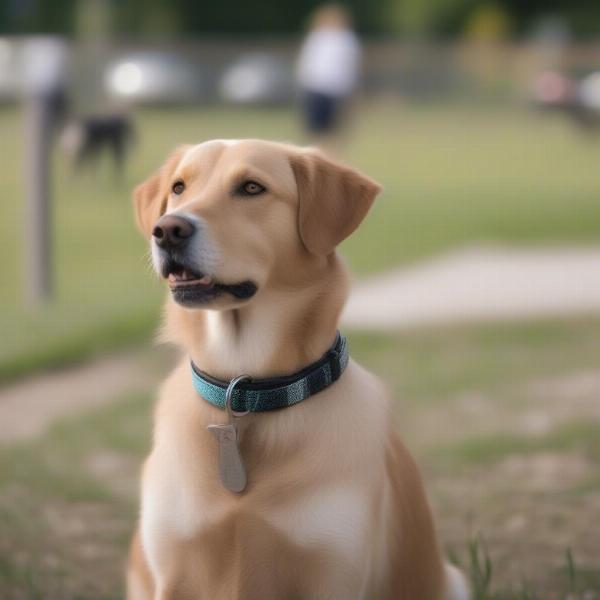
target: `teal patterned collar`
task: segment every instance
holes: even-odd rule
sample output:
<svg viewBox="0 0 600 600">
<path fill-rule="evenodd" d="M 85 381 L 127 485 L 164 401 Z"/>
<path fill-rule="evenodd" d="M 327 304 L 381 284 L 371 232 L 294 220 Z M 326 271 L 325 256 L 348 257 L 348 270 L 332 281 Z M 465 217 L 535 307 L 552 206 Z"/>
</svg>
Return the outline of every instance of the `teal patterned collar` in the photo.
<svg viewBox="0 0 600 600">
<path fill-rule="evenodd" d="M 325 389 L 339 378 L 347 366 L 349 358 L 346 338 L 338 331 L 335 343 L 320 359 L 300 371 L 288 376 L 264 379 L 249 379 L 236 384 L 232 392 L 231 407 L 236 413 L 268 411 L 292 406 Z M 192 382 L 195 389 L 200 396 L 218 408 L 226 409 L 226 393 L 230 382 L 216 379 L 202 371 L 191 361 Z"/>
</svg>

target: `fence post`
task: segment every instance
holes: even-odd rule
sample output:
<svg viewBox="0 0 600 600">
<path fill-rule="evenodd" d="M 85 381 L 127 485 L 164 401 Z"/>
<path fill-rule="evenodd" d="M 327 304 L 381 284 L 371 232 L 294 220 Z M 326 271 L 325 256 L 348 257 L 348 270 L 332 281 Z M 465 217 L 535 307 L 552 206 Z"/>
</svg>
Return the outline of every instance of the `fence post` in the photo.
<svg viewBox="0 0 600 600">
<path fill-rule="evenodd" d="M 66 45 L 60 38 L 36 37 L 26 40 L 23 52 L 25 111 L 25 149 L 23 170 L 25 194 L 24 227 L 24 259 L 25 297 L 30 304 L 37 305 L 48 302 L 52 296 L 52 266 L 51 179 L 50 175 L 51 163 L 52 136 L 58 108 L 64 89 L 66 66 Z"/>
<path fill-rule="evenodd" d="M 47 100 L 42 96 L 36 95 L 26 99 L 25 114 L 25 149 L 24 166 L 25 188 L 25 211 L 24 246 L 26 299 L 32 305 L 44 303 L 51 299 L 52 293 L 51 258 L 52 253 L 50 197 L 51 193 L 50 186 L 50 113 Z"/>
</svg>

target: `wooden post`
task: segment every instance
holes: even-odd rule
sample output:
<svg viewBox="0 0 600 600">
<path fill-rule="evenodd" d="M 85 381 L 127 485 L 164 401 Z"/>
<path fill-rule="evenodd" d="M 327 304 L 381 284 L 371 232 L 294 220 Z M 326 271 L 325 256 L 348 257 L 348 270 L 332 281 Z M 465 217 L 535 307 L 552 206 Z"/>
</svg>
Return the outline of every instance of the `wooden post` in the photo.
<svg viewBox="0 0 600 600">
<path fill-rule="evenodd" d="M 25 155 L 24 159 L 25 195 L 25 225 L 24 229 L 25 287 L 26 298 L 29 304 L 35 305 L 50 301 L 52 294 L 51 259 L 52 252 L 50 199 L 51 191 L 50 185 L 51 111 L 46 95 L 36 94 L 27 98 L 25 106 Z"/>
<path fill-rule="evenodd" d="M 23 50 L 25 126 L 24 186 L 25 190 L 24 233 L 25 291 L 26 300 L 34 306 L 50 301 L 52 294 L 51 184 L 50 177 L 52 139 L 56 116 L 56 100 L 64 90 L 66 71 L 67 47 L 61 38 L 40 36 L 27 39 Z"/>
</svg>

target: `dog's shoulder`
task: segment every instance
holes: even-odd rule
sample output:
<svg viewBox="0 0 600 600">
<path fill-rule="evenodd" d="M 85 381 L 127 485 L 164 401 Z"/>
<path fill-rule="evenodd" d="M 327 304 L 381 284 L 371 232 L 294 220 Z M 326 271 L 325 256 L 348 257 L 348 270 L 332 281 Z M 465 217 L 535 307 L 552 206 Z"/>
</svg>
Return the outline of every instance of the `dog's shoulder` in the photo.
<svg viewBox="0 0 600 600">
<path fill-rule="evenodd" d="M 387 385 L 376 375 L 355 361 L 351 359 L 344 375 L 340 380 L 338 394 L 346 398 L 347 408 L 345 412 L 350 413 L 356 418 L 362 418 L 364 428 L 370 424 L 378 429 L 389 419 L 392 395 Z"/>
</svg>

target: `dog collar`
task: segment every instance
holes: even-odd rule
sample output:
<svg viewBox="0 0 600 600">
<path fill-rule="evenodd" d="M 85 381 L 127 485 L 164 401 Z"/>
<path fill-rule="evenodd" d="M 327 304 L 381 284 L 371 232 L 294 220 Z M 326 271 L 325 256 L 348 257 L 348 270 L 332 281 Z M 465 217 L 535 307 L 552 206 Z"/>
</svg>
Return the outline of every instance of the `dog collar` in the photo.
<svg viewBox="0 0 600 600">
<path fill-rule="evenodd" d="M 338 331 L 334 344 L 318 361 L 291 375 L 273 378 L 240 380 L 231 392 L 231 409 L 237 413 L 269 411 L 292 406 L 325 389 L 339 378 L 347 366 L 349 358 L 346 338 Z M 231 382 L 215 379 L 201 370 L 191 361 L 192 382 L 197 393 L 214 406 L 222 409 L 226 409 L 226 393 Z"/>
</svg>

